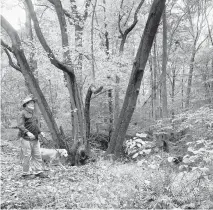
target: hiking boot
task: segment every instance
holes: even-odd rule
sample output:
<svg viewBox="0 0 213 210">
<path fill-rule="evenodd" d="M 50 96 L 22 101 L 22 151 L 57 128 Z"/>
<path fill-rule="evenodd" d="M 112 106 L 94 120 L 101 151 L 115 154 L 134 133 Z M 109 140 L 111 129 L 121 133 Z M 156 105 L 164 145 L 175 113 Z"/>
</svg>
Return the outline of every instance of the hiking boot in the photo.
<svg viewBox="0 0 213 210">
<path fill-rule="evenodd" d="M 21 177 L 24 179 L 31 179 L 35 178 L 35 175 L 31 174 L 23 174 Z"/>
<path fill-rule="evenodd" d="M 43 178 L 49 178 L 49 176 L 44 174 L 45 173 L 41 172 L 37 174 L 35 174 L 36 177 Z"/>
</svg>

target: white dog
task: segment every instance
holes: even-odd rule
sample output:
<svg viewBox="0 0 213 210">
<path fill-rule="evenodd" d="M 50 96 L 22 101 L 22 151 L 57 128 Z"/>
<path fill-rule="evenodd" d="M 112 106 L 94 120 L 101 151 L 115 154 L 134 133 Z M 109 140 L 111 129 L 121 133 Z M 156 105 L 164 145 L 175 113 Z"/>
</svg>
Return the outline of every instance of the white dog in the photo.
<svg viewBox="0 0 213 210">
<path fill-rule="evenodd" d="M 62 157 L 66 157 L 65 158 L 69 155 L 68 154 L 66 149 L 53 149 L 41 148 L 41 152 L 42 160 L 46 163 L 47 163 L 49 167 L 51 166 L 53 161 L 54 161 L 58 162 L 59 166 L 65 170 L 67 169 L 62 165 L 62 164 L 60 160 Z"/>
</svg>

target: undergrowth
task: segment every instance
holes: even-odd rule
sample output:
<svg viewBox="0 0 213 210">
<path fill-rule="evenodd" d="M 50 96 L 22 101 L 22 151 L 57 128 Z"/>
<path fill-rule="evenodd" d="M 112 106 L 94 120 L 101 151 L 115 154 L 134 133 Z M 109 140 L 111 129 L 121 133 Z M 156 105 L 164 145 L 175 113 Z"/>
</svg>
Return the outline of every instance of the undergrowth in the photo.
<svg viewBox="0 0 213 210">
<path fill-rule="evenodd" d="M 121 162 L 112 162 L 100 158 L 97 162 L 88 164 L 80 167 L 67 167 L 68 171 L 61 171 L 56 167 L 50 174 L 50 179 L 41 180 L 37 178 L 32 180 L 24 180 L 20 179 L 21 171 L 21 167 L 18 163 L 17 155 L 18 151 L 17 145 L 13 142 L 6 140 L 2 140 L 1 161 L 2 170 L 1 181 L 1 209 L 67 209 L 78 208 L 133 209 L 213 209 L 212 144 L 212 129 L 211 131 L 212 110 L 204 108 L 197 112 L 185 114 L 181 119 L 178 127 L 183 126 L 189 126 L 190 141 L 181 141 L 186 142 L 187 154 L 183 154 L 183 163 L 177 164 L 168 163 L 168 157 L 172 155 L 164 152 L 155 153 L 135 161 L 131 161 L 127 163 Z M 187 170 L 180 170 L 180 165 L 186 165 Z"/>
</svg>

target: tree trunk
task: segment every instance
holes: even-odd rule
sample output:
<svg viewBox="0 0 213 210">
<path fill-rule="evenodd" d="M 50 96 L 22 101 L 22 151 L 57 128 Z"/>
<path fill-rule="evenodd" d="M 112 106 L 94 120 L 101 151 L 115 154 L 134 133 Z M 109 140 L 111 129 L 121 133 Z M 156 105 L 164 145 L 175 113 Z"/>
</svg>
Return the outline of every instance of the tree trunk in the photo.
<svg viewBox="0 0 213 210">
<path fill-rule="evenodd" d="M 116 80 L 115 93 L 115 97 L 114 112 L 114 128 L 115 128 L 118 121 L 120 109 L 120 100 L 119 102 L 120 98 L 119 96 L 120 90 L 120 79 L 116 74 Z"/>
<path fill-rule="evenodd" d="M 119 50 L 119 55 L 122 56 L 123 54 L 124 49 L 124 45 L 125 45 L 128 34 L 133 30 L 136 25 L 138 21 L 138 13 L 144 2 L 144 0 L 141 0 L 136 9 L 134 14 L 134 18 L 132 24 L 126 29 L 122 33 L 121 24 L 121 20 L 122 18 L 119 13 L 118 25 L 121 38 L 121 40 Z M 118 120 L 118 118 L 120 111 L 120 101 L 119 97 L 120 87 L 120 79 L 117 74 L 115 80 L 116 80 L 115 97 L 114 115 L 114 128 L 115 130 L 115 126 Z M 120 9 L 122 9 L 123 5 L 123 1 L 121 1 Z"/>
<path fill-rule="evenodd" d="M 109 141 L 110 141 L 113 130 L 113 106 L 112 93 L 112 89 L 110 89 L 107 91 L 108 95 L 107 93 L 108 97 L 108 101 L 109 113 Z"/>
<path fill-rule="evenodd" d="M 103 88 L 103 86 L 100 86 L 97 90 L 94 85 L 91 85 L 88 89 L 85 100 L 85 108 L 84 113 L 86 125 L 86 138 L 89 139 L 90 135 L 90 106 L 91 98 L 92 94 L 98 94 Z"/>
<path fill-rule="evenodd" d="M 153 100 L 154 102 L 153 98 L 154 94 L 153 87 L 154 82 L 153 84 L 153 62 L 152 61 L 153 57 L 151 55 L 149 59 L 150 75 L 151 73 L 150 78 L 150 82 L 151 96 L 151 117 L 150 118 L 154 119 L 154 105 Z"/>
<path fill-rule="evenodd" d="M 167 98 L 167 86 L 166 82 L 167 74 L 167 28 L 166 11 L 166 6 L 162 16 L 163 22 L 163 52 L 162 69 L 162 87 L 161 93 L 162 103 L 162 114 L 163 118 L 167 118 L 168 116 Z"/>
<path fill-rule="evenodd" d="M 91 56 L 92 60 L 91 62 L 92 76 L 93 82 L 95 85 L 95 68 L 94 61 L 95 63 L 94 50 L 94 20 L 95 10 L 97 2 L 97 0 L 95 0 L 95 2 L 93 8 L 92 16 L 91 25 Z"/>
<path fill-rule="evenodd" d="M 121 41 L 119 50 L 119 54 L 122 55 L 124 50 L 124 46 L 126 41 L 127 35 L 123 35 Z"/>
<path fill-rule="evenodd" d="M 89 139 L 90 135 L 90 104 L 92 93 L 91 86 L 90 86 L 87 92 L 85 100 L 85 112 L 84 112 L 86 124 L 86 138 Z"/>
<path fill-rule="evenodd" d="M 108 101 L 109 115 L 109 141 L 110 141 L 113 130 L 113 102 L 112 89 L 109 89 L 107 92 Z M 107 59 L 109 59 L 109 34 L 107 29 L 106 14 L 106 2 L 107 1 L 103 0 L 104 19 L 104 25 L 105 31 L 104 35 L 105 39 L 105 49 L 106 47 L 105 51 L 107 56 Z"/>
<path fill-rule="evenodd" d="M 51 134 L 53 139 L 56 143 L 58 147 L 62 147 L 62 139 L 58 128 L 54 118 L 53 117 L 51 111 L 43 94 L 32 72 L 25 56 L 22 48 L 20 39 L 17 33 L 7 21 L 1 16 L 1 25 L 5 30 L 8 34 L 11 39 L 13 47 L 13 51 L 16 58 L 20 66 L 21 70 L 22 73 L 25 79 L 26 83 L 29 88 L 30 91 L 34 96 L 37 100 L 40 109 L 46 122 Z"/>
<path fill-rule="evenodd" d="M 189 108 L 190 101 L 191 91 L 192 83 L 192 79 L 194 68 L 194 63 L 196 51 L 196 42 L 194 42 L 194 43 L 191 56 L 190 63 L 190 68 L 189 73 L 187 86 L 186 101 L 185 107 L 188 108 Z"/>
<path fill-rule="evenodd" d="M 181 106 L 183 110 L 184 108 L 184 88 L 185 90 L 184 85 L 184 79 L 182 76 L 181 83 Z M 182 75 L 186 74 L 185 73 L 185 70 L 183 66 Z"/>
<path fill-rule="evenodd" d="M 211 76 L 212 81 L 211 84 L 211 100 L 213 104 L 213 57 L 212 55 L 211 66 L 211 71 L 212 69 Z M 213 43 L 212 46 L 213 48 Z"/>
<path fill-rule="evenodd" d="M 176 76 L 175 67 L 172 71 L 172 90 L 171 94 L 172 102 L 172 117 L 174 117 L 175 113 L 174 107 L 174 103 L 175 99 L 174 100 L 175 96 L 175 92 L 176 80 Z"/>
<path fill-rule="evenodd" d="M 67 84 L 70 95 L 71 104 L 72 104 L 74 108 L 73 112 L 78 116 L 75 117 L 76 121 L 75 124 L 76 128 L 80 127 L 79 128 L 81 135 L 81 141 L 82 143 L 86 143 L 86 137 L 84 120 L 83 109 L 83 105 L 78 88 L 75 75 L 73 66 L 72 65 L 67 65 L 68 62 L 71 61 L 69 57 L 69 51 L 68 49 L 64 51 L 64 57 L 66 57 L 66 63 L 63 63 L 58 60 L 55 56 L 53 52 L 47 43 L 40 28 L 38 20 L 36 14 L 34 10 L 33 5 L 31 0 L 25 0 L 26 2 L 32 18 L 37 36 L 42 46 L 47 53 L 48 56 L 51 63 L 56 67 L 64 72 L 67 80 Z M 68 46 L 68 40 L 66 22 L 60 1 L 57 1 L 53 0 L 54 3 L 58 17 L 60 25 L 61 33 L 63 34 L 62 37 L 63 48 Z M 76 139 L 78 135 L 77 131 L 75 135 L 76 136 L 75 140 Z"/>
<path fill-rule="evenodd" d="M 81 105 L 79 92 L 76 80 L 75 75 L 70 75 L 65 72 L 64 72 L 70 97 L 70 102 L 72 111 L 73 110 L 77 110 L 70 113 L 73 115 L 74 123 L 72 131 L 73 131 L 74 141 L 77 141 L 79 133 L 80 130 L 80 135 L 83 140 L 86 141 L 85 138 L 86 138 L 85 127 L 84 116 L 82 112 L 82 105 Z M 65 18 L 60 0 L 53 0 L 58 18 L 60 26 L 62 41 L 62 47 L 64 48 L 64 52 L 63 56 L 64 58 L 64 62 L 67 66 L 68 63 L 72 67 L 72 63 L 70 55 L 69 47 L 69 43 L 67 31 L 67 26 Z"/>
<path fill-rule="evenodd" d="M 30 14 L 27 8 L 26 2 L 24 2 L 25 11 L 25 15 L 26 19 L 25 26 L 26 40 L 30 46 L 32 48 L 30 49 L 29 64 L 30 68 L 34 75 L 37 80 L 37 82 L 39 82 L 38 79 L 38 71 L 36 71 L 37 67 L 37 62 L 34 58 L 35 54 L 34 51 L 35 47 L 34 44 L 33 35 L 31 19 Z M 27 86 L 26 86 L 28 90 L 28 94 L 29 94 L 29 90 Z M 38 114 L 39 118 L 41 117 Z"/>
<path fill-rule="evenodd" d="M 153 57 L 153 112 L 154 118 L 156 121 L 158 117 L 157 116 L 157 109 L 158 105 L 157 100 L 157 57 L 156 46 L 157 48 L 156 43 L 157 35 L 156 33 L 154 40 L 153 52 L 154 56 Z"/>
<path fill-rule="evenodd" d="M 205 67 L 206 67 L 206 71 L 205 69 L 201 72 L 202 76 L 203 84 L 204 84 L 205 94 L 205 100 L 208 101 L 209 105 L 211 102 L 211 94 L 210 89 L 211 91 L 211 84 L 207 81 L 208 73 L 207 75 L 208 69 L 208 62 Z"/>
<path fill-rule="evenodd" d="M 110 154 L 110 153 L 115 155 L 115 157 L 119 157 L 121 153 L 122 149 L 123 141 L 124 141 L 127 129 L 136 105 L 137 98 L 139 93 L 140 87 L 144 72 L 146 64 L 152 45 L 159 24 L 165 5 L 165 0 L 154 0 L 149 15 L 144 31 L 140 44 L 133 66 L 132 71 L 127 89 L 126 94 L 121 112 L 114 132 L 113 133 L 111 141 L 106 154 Z"/>
<path fill-rule="evenodd" d="M 79 25 L 75 25 L 75 49 L 76 49 L 78 53 L 78 57 L 77 64 L 75 69 L 77 76 L 78 74 L 77 81 L 81 88 L 83 84 L 83 76 L 82 71 L 83 57 L 82 50 L 83 44 L 82 40 L 83 32 L 83 27 L 82 27 Z M 80 90 L 81 92 L 81 89 Z"/>
</svg>

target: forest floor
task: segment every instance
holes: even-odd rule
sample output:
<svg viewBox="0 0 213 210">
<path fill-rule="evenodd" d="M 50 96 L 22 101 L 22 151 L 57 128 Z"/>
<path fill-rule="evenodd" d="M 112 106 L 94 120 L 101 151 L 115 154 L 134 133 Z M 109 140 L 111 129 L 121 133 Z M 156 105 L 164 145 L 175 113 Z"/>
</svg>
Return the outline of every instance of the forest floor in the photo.
<svg viewBox="0 0 213 210">
<path fill-rule="evenodd" d="M 79 167 L 67 167 L 68 171 L 61 170 L 55 165 L 52 171 L 48 173 L 51 178 L 47 179 L 36 178 L 29 180 L 21 179 L 21 167 L 17 155 L 19 151 L 18 143 L 15 141 L 1 140 L 1 209 L 64 209 L 81 208 L 110 209 L 108 208 L 119 209 L 123 208 L 127 209 L 144 208 L 162 209 L 196 209 L 201 207 L 204 209 L 213 209 L 213 187 L 212 183 L 205 181 L 205 186 L 201 188 L 196 185 L 197 181 L 191 186 L 188 181 L 197 175 L 191 174 L 187 180 L 187 186 L 180 187 L 183 180 L 177 177 L 177 172 L 169 170 L 162 170 L 151 165 L 147 166 L 139 166 L 135 163 L 115 163 L 108 161 L 102 160 Z M 201 179 L 198 182 L 204 184 Z M 208 186 L 208 190 L 204 187 Z M 176 181 L 173 180 L 176 176 Z"/>
</svg>

